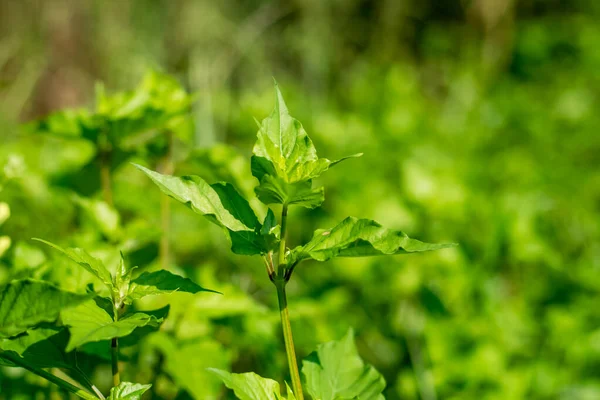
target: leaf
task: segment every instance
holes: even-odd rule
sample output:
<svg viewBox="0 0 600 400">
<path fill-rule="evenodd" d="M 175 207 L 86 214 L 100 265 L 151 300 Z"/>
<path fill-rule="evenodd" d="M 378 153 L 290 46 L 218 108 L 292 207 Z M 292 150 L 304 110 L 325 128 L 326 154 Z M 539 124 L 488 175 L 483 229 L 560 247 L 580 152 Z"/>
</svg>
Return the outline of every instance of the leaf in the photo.
<svg viewBox="0 0 600 400">
<path fill-rule="evenodd" d="M 90 296 L 64 291 L 46 282 L 28 279 L 9 282 L 0 288 L 0 337 L 9 337 L 20 333 L 37 324 L 56 320 L 61 310 L 76 306 L 90 298 Z"/>
<path fill-rule="evenodd" d="M 178 177 L 161 174 L 150 170 L 137 164 L 132 164 L 146 174 L 164 193 L 178 201 L 183 203 L 189 207 L 195 212 L 205 216 L 218 225 L 233 231 L 247 231 L 254 229 L 246 225 L 239 219 L 234 216 L 225 206 L 222 200 L 217 192 L 201 178 L 196 176 L 188 176 Z M 238 199 L 225 199 L 230 204 L 238 204 L 242 201 Z"/>
<path fill-rule="evenodd" d="M 302 372 L 305 377 L 307 391 L 314 399 L 327 400 L 349 400 L 353 399 L 368 400 L 384 400 L 382 393 L 386 384 L 382 375 L 371 366 L 364 363 L 355 348 L 353 331 L 349 330 L 345 337 L 338 341 L 334 341 L 322 344 L 302 362 Z"/>
<path fill-rule="evenodd" d="M 64 327 L 57 327 L 49 325 L 44 325 L 27 331 L 21 335 L 8 339 L 0 339 L 0 350 L 7 351 L 12 351 L 16 353 L 28 364 L 40 368 L 64 368 L 69 369 L 76 368 L 76 357 L 74 353 L 66 353 L 65 349 L 69 338 L 68 330 Z"/>
<path fill-rule="evenodd" d="M 95 301 L 91 300 L 69 310 L 64 311 L 61 315 L 64 324 L 69 326 L 71 336 L 67 348 L 68 352 L 86 343 L 107 340 L 126 336 L 130 334 L 137 328 L 148 326 L 156 327 L 162 323 L 162 319 L 155 318 L 157 317 L 142 312 L 138 312 L 124 316 L 115 322 L 113 318 L 106 309 L 99 306 Z"/>
<path fill-rule="evenodd" d="M 90 199 L 75 195 L 73 197 L 74 201 L 82 210 L 95 226 L 103 235 L 111 240 L 116 240 L 120 237 L 121 233 L 120 217 L 116 209 L 105 202 L 100 200 Z"/>
<path fill-rule="evenodd" d="M 121 382 L 118 386 L 111 388 L 109 396 L 107 400 L 140 400 L 142 396 L 145 392 L 151 388 L 152 384 L 144 384 L 125 382 Z"/>
<path fill-rule="evenodd" d="M 279 383 L 273 380 L 262 377 L 252 372 L 239 374 L 230 373 L 226 371 L 213 368 L 209 368 L 208 370 L 218 376 L 228 388 L 232 389 L 239 400 L 286 400 L 281 394 Z"/>
<path fill-rule="evenodd" d="M 101 261 L 88 254 L 85 250 L 78 248 L 70 248 L 64 249 L 50 242 L 37 238 L 32 239 L 41 242 L 59 251 L 81 266 L 98 278 L 112 291 L 113 289 L 113 282 L 111 274 Z"/>
<path fill-rule="evenodd" d="M 259 181 L 259 185 L 255 190 L 259 199 L 266 204 L 295 204 L 310 208 L 314 208 L 323 202 L 322 188 L 312 189 L 312 180 L 320 175 L 332 166 L 346 159 L 363 155 L 357 154 L 334 161 L 323 158 L 318 158 L 315 147 L 299 121 L 290 116 L 282 95 L 277 84 L 275 83 L 276 100 L 274 109 L 269 117 L 265 118 L 259 126 L 256 143 L 254 147 L 251 162 L 252 173 Z"/>
<path fill-rule="evenodd" d="M 207 292 L 220 293 L 215 291 L 201 287 L 189 279 L 174 274 L 165 270 L 160 270 L 152 272 L 145 272 L 135 279 L 131 281 L 128 296 L 131 300 L 139 299 L 151 295 L 169 294 L 176 291 L 190 293 L 194 294 L 200 292 Z"/>
<path fill-rule="evenodd" d="M 133 164 L 151 178 L 156 185 L 167 195 L 188 206 L 195 212 L 206 217 L 212 222 L 226 229 L 232 244 L 232 251 L 237 254 L 248 255 L 260 254 L 266 252 L 259 232 L 261 225 L 247 200 L 242 197 L 230 183 L 216 183 L 210 186 L 201 178 L 197 176 L 186 176 L 178 177 L 160 174 L 138 165 Z"/>
<path fill-rule="evenodd" d="M 456 244 L 434 244 L 426 243 L 410 238 L 403 232 L 384 228 L 376 222 L 368 219 L 360 219 L 349 217 L 333 228 L 328 230 L 316 230 L 313 237 L 307 244 L 295 248 L 287 256 L 288 265 L 294 264 L 305 259 L 310 258 L 319 261 L 326 261 L 335 257 L 356 257 L 410 253 L 436 250 L 456 246 Z"/>
</svg>

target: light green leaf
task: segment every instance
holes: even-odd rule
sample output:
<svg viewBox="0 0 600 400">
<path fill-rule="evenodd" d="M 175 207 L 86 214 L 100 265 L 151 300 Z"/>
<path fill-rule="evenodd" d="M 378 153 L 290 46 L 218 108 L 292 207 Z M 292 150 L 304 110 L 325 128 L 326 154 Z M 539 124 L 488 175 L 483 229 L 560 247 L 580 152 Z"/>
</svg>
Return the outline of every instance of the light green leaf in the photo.
<svg viewBox="0 0 600 400">
<path fill-rule="evenodd" d="M 426 243 L 410 238 L 403 232 L 384 228 L 376 222 L 368 219 L 360 219 L 349 217 L 333 228 L 328 230 L 316 230 L 313 237 L 307 244 L 294 248 L 287 256 L 287 263 L 290 265 L 309 258 L 319 261 L 326 261 L 335 257 L 356 257 L 410 253 L 436 250 L 456 246 L 456 244 L 434 244 Z"/>
<path fill-rule="evenodd" d="M 219 193 L 201 178 L 196 176 L 189 176 L 177 177 L 158 173 L 136 164 L 134 165 L 146 174 L 164 193 L 178 201 L 183 203 L 189 207 L 195 212 L 205 216 L 218 225 L 233 231 L 252 231 L 253 227 L 245 225 L 243 221 L 232 214 L 224 205 L 224 200 L 220 198 Z M 243 199 L 224 199 L 231 204 L 238 204 L 242 202 Z M 244 216 L 243 220 L 249 221 L 252 217 Z"/>
<path fill-rule="evenodd" d="M 145 272 L 135 279 L 131 281 L 128 296 L 132 300 L 140 299 L 146 296 L 153 295 L 168 294 L 176 291 L 190 293 L 194 294 L 200 292 L 207 292 L 220 293 L 212 290 L 203 288 L 187 278 L 182 277 L 165 270 L 159 270 L 152 272 Z"/>
<path fill-rule="evenodd" d="M 151 178 L 156 185 L 166 194 L 189 207 L 194 211 L 206 217 L 212 222 L 226 229 L 232 244 L 232 251 L 237 254 L 249 255 L 260 254 L 265 252 L 259 231 L 260 231 L 261 225 L 247 200 L 242 197 L 230 183 L 216 183 L 210 186 L 201 178 L 197 176 L 188 176 L 178 177 L 160 174 L 138 165 L 133 164 Z"/>
<path fill-rule="evenodd" d="M 33 329 L 28 330 L 24 333 L 13 338 L 7 339 L 0 339 L 0 350 L 7 351 L 12 351 L 16 353 L 26 362 L 30 365 L 40 368 L 64 368 L 69 369 L 76 368 L 76 358 L 74 353 L 66 353 L 65 350 L 69 337 L 68 330 L 64 327 L 56 327 L 48 325 L 44 325 Z M 9 361 L 8 365 L 13 365 Z"/>
<path fill-rule="evenodd" d="M 318 158 L 316 150 L 311 140 L 300 123 L 290 115 L 277 84 L 275 84 L 276 99 L 274 109 L 269 117 L 265 118 L 259 126 L 256 143 L 253 149 L 254 154 L 251 160 L 252 173 L 259 181 L 259 185 L 255 190 L 259 199 L 266 204 L 276 203 L 281 204 L 295 204 L 310 208 L 318 206 L 322 201 L 322 188 L 312 189 L 312 179 L 317 177 L 334 165 L 348 158 L 362 156 L 357 154 L 334 161 L 323 158 Z"/>
<path fill-rule="evenodd" d="M 76 306 L 90 298 L 90 296 L 64 291 L 46 282 L 27 279 L 10 282 L 0 288 L 0 337 L 9 337 L 20 333 L 41 322 L 52 322 L 57 318 L 61 310 Z"/>
<path fill-rule="evenodd" d="M 353 399 L 368 400 L 384 400 L 382 393 L 386 384 L 383 376 L 370 365 L 366 365 L 360 357 L 355 347 L 353 331 L 349 330 L 345 337 L 338 341 L 333 341 L 319 345 L 316 351 L 303 360 L 302 372 L 305 378 L 307 391 L 314 399 L 325 400 L 349 400 Z"/>
<path fill-rule="evenodd" d="M 243 400 L 286 400 L 281 394 L 279 383 L 273 380 L 262 377 L 252 372 L 239 374 L 229 373 L 229 372 L 213 368 L 209 368 L 210 371 L 219 377 L 227 387 L 233 390 L 238 399 Z"/>
<path fill-rule="evenodd" d="M 64 249 L 50 242 L 38 238 L 32 239 L 41 242 L 59 251 L 94 275 L 112 291 L 113 289 L 113 282 L 111 274 L 101 261 L 88 254 L 85 250 L 78 248 L 70 248 Z"/>
<path fill-rule="evenodd" d="M 152 384 L 144 384 L 125 382 L 121 382 L 118 386 L 111 388 L 109 396 L 107 400 L 140 400 L 142 396 L 145 392 L 151 388 Z"/>
<path fill-rule="evenodd" d="M 61 313 L 63 323 L 68 326 L 71 334 L 67 350 L 70 351 L 86 343 L 107 340 L 117 337 L 123 337 L 129 335 L 137 328 L 148 326 L 159 326 L 163 320 L 142 312 L 139 312 L 124 316 L 117 321 L 113 321 L 113 316 L 103 307 L 99 306 L 96 301 L 90 300 L 74 308 L 65 311 Z"/>
<path fill-rule="evenodd" d="M 83 210 L 85 214 L 100 231 L 104 236 L 112 240 L 115 240 L 119 238 L 121 234 L 120 217 L 116 209 L 105 202 L 100 200 L 86 198 L 74 195 L 73 198 L 76 204 Z"/>
</svg>

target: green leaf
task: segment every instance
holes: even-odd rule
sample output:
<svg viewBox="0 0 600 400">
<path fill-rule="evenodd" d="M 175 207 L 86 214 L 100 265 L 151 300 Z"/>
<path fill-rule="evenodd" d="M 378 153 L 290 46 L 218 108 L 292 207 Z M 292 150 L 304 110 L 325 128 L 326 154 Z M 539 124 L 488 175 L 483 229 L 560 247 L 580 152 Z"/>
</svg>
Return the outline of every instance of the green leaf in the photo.
<svg viewBox="0 0 600 400">
<path fill-rule="evenodd" d="M 218 376 L 228 388 L 232 389 L 239 400 L 286 400 L 281 394 L 279 383 L 273 380 L 262 377 L 252 372 L 239 374 L 229 373 L 229 372 L 213 368 L 207 369 Z"/>
<path fill-rule="evenodd" d="M 145 392 L 151 388 L 152 384 L 144 384 L 125 382 L 121 382 L 118 386 L 111 388 L 109 396 L 107 400 L 140 400 L 142 396 Z"/>
<path fill-rule="evenodd" d="M 120 217 L 116 209 L 105 202 L 100 200 L 90 199 L 75 195 L 73 197 L 74 201 L 82 210 L 85 214 L 103 235 L 111 240 L 116 240 L 120 237 L 121 233 Z"/>
<path fill-rule="evenodd" d="M 220 293 L 215 291 L 201 287 L 189 279 L 174 274 L 165 270 L 159 270 L 152 272 L 145 272 L 135 279 L 131 281 L 128 296 L 132 300 L 140 299 L 146 296 L 153 295 L 168 294 L 176 291 L 190 293 L 194 294 L 200 292 L 207 292 Z"/>
<path fill-rule="evenodd" d="M 349 330 L 345 337 L 338 341 L 334 341 L 322 344 L 302 362 L 302 372 L 305 377 L 307 391 L 314 399 L 325 400 L 349 400 L 353 399 L 368 400 L 384 400 L 382 393 L 386 384 L 383 376 L 370 365 L 366 365 L 360 357 L 355 347 L 353 331 Z"/>
<path fill-rule="evenodd" d="M 64 327 L 57 327 L 49 325 L 44 325 L 27 331 L 21 335 L 8 339 L 0 339 L 0 350 L 7 351 L 12 351 L 16 353 L 26 362 L 30 365 L 40 368 L 62 368 L 71 369 L 76 368 L 76 357 L 74 353 L 66 353 L 65 349 L 69 338 L 68 330 Z M 12 366 L 12 363 L 7 363 Z"/>
<path fill-rule="evenodd" d="M 113 289 L 113 282 L 111 274 L 101 261 L 88 254 L 85 250 L 78 248 L 70 248 L 64 249 L 55 244 L 38 238 L 32 239 L 41 242 L 59 251 L 94 275 L 112 291 Z"/>
<path fill-rule="evenodd" d="M 27 279 L 10 282 L 0 288 L 0 337 L 9 337 L 20 333 L 41 322 L 52 322 L 57 318 L 61 310 L 76 306 L 90 298 L 90 295 L 83 295 L 64 291 L 46 282 Z"/>
<path fill-rule="evenodd" d="M 403 232 L 384 228 L 376 222 L 368 219 L 360 219 L 349 217 L 333 228 L 328 230 L 316 230 L 313 237 L 307 244 L 295 248 L 286 256 L 288 265 L 294 264 L 302 260 L 310 258 L 319 261 L 326 261 L 335 257 L 356 257 L 397 254 L 430 251 L 456 246 L 456 244 L 434 244 L 426 243 L 410 238 Z"/>
<path fill-rule="evenodd" d="M 71 336 L 66 351 L 70 351 L 89 342 L 96 342 L 126 336 L 130 334 L 136 329 L 141 327 L 150 326 L 157 327 L 162 323 L 162 319 L 159 319 L 154 316 L 141 312 L 125 315 L 117 321 L 113 321 L 113 316 L 104 308 L 99 306 L 95 301 L 91 300 L 71 309 L 65 311 L 60 314 L 65 325 L 69 326 Z"/>
<path fill-rule="evenodd" d="M 348 158 L 362 156 L 357 154 L 334 161 L 323 158 L 318 158 L 315 147 L 299 121 L 291 117 L 277 84 L 275 83 L 276 100 L 274 109 L 269 117 L 265 118 L 259 126 L 256 143 L 253 149 L 254 154 L 251 160 L 252 173 L 259 181 L 259 185 L 255 190 L 259 199 L 266 204 L 295 204 L 310 208 L 314 208 L 323 202 L 322 188 L 312 189 L 312 180 L 320 175 L 332 166 Z"/>
<path fill-rule="evenodd" d="M 217 183 L 210 185 L 198 176 L 188 176 L 178 177 L 160 174 L 138 165 L 133 164 L 151 178 L 156 185 L 167 195 L 188 206 L 195 212 L 206 217 L 212 222 L 224 228 L 229 235 L 232 245 L 232 251 L 237 254 L 248 255 L 260 254 L 265 252 L 264 244 L 259 233 L 261 225 L 247 200 L 242 197 L 230 183 Z"/>
<path fill-rule="evenodd" d="M 246 231 L 253 230 L 253 228 L 244 224 L 244 222 L 235 216 L 225 207 L 224 202 L 216 191 L 201 178 L 196 176 L 189 176 L 177 177 L 158 173 L 136 164 L 132 164 L 146 174 L 160 188 L 162 192 L 191 208 L 195 212 L 205 216 L 218 225 L 233 231 Z M 243 199 L 224 199 L 229 204 L 238 204 L 242 202 Z M 243 218 L 246 220 L 252 219 L 250 218 Z"/>
</svg>

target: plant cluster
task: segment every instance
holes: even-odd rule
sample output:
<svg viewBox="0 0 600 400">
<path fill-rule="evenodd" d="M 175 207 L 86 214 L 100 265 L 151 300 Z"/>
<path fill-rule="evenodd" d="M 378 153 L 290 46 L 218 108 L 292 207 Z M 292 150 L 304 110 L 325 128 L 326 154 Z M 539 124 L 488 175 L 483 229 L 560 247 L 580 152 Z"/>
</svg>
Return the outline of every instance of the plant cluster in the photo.
<svg viewBox="0 0 600 400">
<path fill-rule="evenodd" d="M 447 248 L 452 244 L 429 244 L 408 237 L 405 233 L 384 228 L 375 221 L 348 217 L 332 228 L 316 230 L 308 243 L 291 247 L 287 239 L 289 206 L 298 206 L 313 209 L 324 203 L 324 190 L 313 181 L 331 167 L 358 154 L 334 161 L 318 157 L 315 147 L 299 121 L 291 117 L 277 85 L 274 111 L 258 125 L 257 139 L 250 163 L 252 174 L 259 183 L 254 189 L 257 199 L 270 208 L 255 210 L 231 183 L 221 182 L 210 184 L 199 176 L 189 175 L 178 177 L 155 171 L 136 164 L 165 194 L 207 218 L 225 231 L 234 254 L 262 257 L 269 278 L 276 288 L 283 336 L 291 380 L 284 395 L 277 381 L 261 377 L 253 372 L 237 374 L 216 368 L 208 369 L 242 400 L 283 399 L 304 399 L 305 390 L 314 400 L 357 399 L 382 399 L 385 381 L 380 372 L 360 359 L 351 329 L 343 339 L 323 344 L 302 361 L 303 387 L 294 345 L 286 292 L 286 287 L 298 265 L 305 260 L 324 262 L 336 257 L 362 257 L 413 253 Z M 80 248 L 64 248 L 44 240 L 36 239 L 61 253 L 88 272 L 93 281 L 70 292 L 44 280 L 28 278 L 12 280 L 0 289 L 0 358 L 5 366 L 22 367 L 84 399 L 106 398 L 80 365 L 93 364 L 95 359 L 111 360 L 112 386 L 108 399 L 138 400 L 152 385 L 121 381 L 122 350 L 140 343 L 141 338 L 157 333 L 169 313 L 169 306 L 143 311 L 138 306 L 145 297 L 181 293 L 215 292 L 165 268 L 139 273 L 129 266 L 123 252 L 115 269 Z M 189 104 L 190 98 L 177 89 L 167 77 L 151 73 L 137 91 L 106 97 L 101 90 L 96 113 L 82 111 L 59 113 L 35 125 L 34 130 L 81 137 L 93 142 L 97 151 L 93 161 L 98 163 L 104 202 L 75 196 L 75 201 L 97 218 L 106 236 L 117 246 L 128 242 L 106 217 L 113 214 L 110 175 L 110 160 L 121 152 L 126 152 L 132 142 L 151 148 L 156 138 L 171 135 L 174 124 Z M 163 158 L 171 152 L 163 148 L 159 158 L 147 157 L 157 167 L 165 166 Z M 69 378 L 48 372 L 48 368 L 66 371 Z M 280 214 L 279 221 L 275 215 L 275 206 Z M 168 251 L 168 246 L 161 246 L 161 251 Z M 189 355 L 203 358 L 203 354 Z"/>
</svg>

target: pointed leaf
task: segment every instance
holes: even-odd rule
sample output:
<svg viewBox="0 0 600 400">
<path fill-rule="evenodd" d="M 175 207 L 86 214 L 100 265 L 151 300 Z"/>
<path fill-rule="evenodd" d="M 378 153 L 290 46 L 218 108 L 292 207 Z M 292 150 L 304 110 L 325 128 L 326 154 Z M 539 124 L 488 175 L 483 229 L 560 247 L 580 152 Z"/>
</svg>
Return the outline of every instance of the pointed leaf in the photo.
<svg viewBox="0 0 600 400">
<path fill-rule="evenodd" d="M 245 231 L 253 228 L 246 225 L 239 219 L 234 216 L 225 206 L 222 200 L 217 192 L 201 178 L 196 176 L 188 176 L 178 177 L 160 174 L 139 165 L 135 164 L 133 165 L 145 173 L 164 193 L 178 201 L 184 203 L 195 212 L 205 216 L 218 225 L 225 227 L 233 231 Z M 240 203 L 239 199 L 232 200 L 226 199 L 233 203 Z"/>
<path fill-rule="evenodd" d="M 162 323 L 162 319 L 158 319 L 151 315 L 141 312 L 125 315 L 116 322 L 107 310 L 101 307 L 94 301 L 88 301 L 75 308 L 65 311 L 61 315 L 64 324 L 68 326 L 71 334 L 67 350 L 70 351 L 86 343 L 107 340 L 117 337 L 123 337 L 129 335 L 137 328 L 148 326 L 158 326 Z"/>
<path fill-rule="evenodd" d="M 152 384 L 144 384 L 125 382 L 121 382 L 118 386 L 114 387 L 110 390 L 110 394 L 107 400 L 140 400 L 145 392 L 151 388 Z"/>
<path fill-rule="evenodd" d="M 313 237 L 307 244 L 295 248 L 287 256 L 287 263 L 292 264 L 308 258 L 320 261 L 326 261 L 335 257 L 356 257 L 410 253 L 436 250 L 456 246 L 456 244 L 435 244 L 425 243 L 408 237 L 405 233 L 384 228 L 376 222 L 371 220 L 348 217 L 334 228 L 327 230 L 316 230 Z"/>
<path fill-rule="evenodd" d="M 152 272 L 145 272 L 137 278 L 131 281 L 128 297 L 132 300 L 139 299 L 149 295 L 153 295 L 168 294 L 176 291 L 190 293 L 194 294 L 200 292 L 208 292 L 219 293 L 212 290 L 203 288 L 187 278 L 182 277 L 165 270 L 159 270 Z"/>
<path fill-rule="evenodd" d="M 195 212 L 205 216 L 212 222 L 226 229 L 232 244 L 232 251 L 237 254 L 248 255 L 260 254 L 266 251 L 263 247 L 259 232 L 261 225 L 247 200 L 243 198 L 230 183 L 216 183 L 210 186 L 201 178 L 197 176 L 188 176 L 178 177 L 160 174 L 138 165 L 134 165 L 148 175 L 163 192 L 176 200 L 185 204 Z"/>
<path fill-rule="evenodd" d="M 112 291 L 113 287 L 113 282 L 111 274 L 101 261 L 88 254 L 85 250 L 78 248 L 70 248 L 64 249 L 50 242 L 38 238 L 34 238 L 34 240 L 41 242 L 59 251 L 81 266 L 98 278 Z"/>
<path fill-rule="evenodd" d="M 259 199 L 266 204 L 276 203 L 281 204 L 295 204 L 310 208 L 318 206 L 322 201 L 322 188 L 312 189 L 312 179 L 317 177 L 334 165 L 348 158 L 357 157 L 363 154 L 357 154 L 334 161 L 323 158 L 318 158 L 315 147 L 299 121 L 290 116 L 282 95 L 277 84 L 275 84 L 276 99 L 274 109 L 269 117 L 265 118 L 259 126 L 256 143 L 253 149 L 254 156 L 251 161 L 252 173 L 259 181 L 259 185 L 255 190 Z"/>
<path fill-rule="evenodd" d="M 209 371 L 220 377 L 226 386 L 234 391 L 235 395 L 241 400 L 285 400 L 281 395 L 279 383 L 273 380 L 262 377 L 252 372 L 248 373 L 236 374 L 213 368 L 209 368 Z"/>
<path fill-rule="evenodd" d="M 384 400 L 382 393 L 386 384 L 382 375 L 371 366 L 364 363 L 357 352 L 354 342 L 354 336 L 351 329 L 340 341 L 334 341 L 319 345 L 316 351 L 303 360 L 302 372 L 306 381 L 306 389 L 314 399 L 327 400 L 349 400 L 353 399 L 370 400 Z"/>
<path fill-rule="evenodd" d="M 20 333 L 41 322 L 52 322 L 57 318 L 61 310 L 76 306 L 90 298 L 90 295 L 83 295 L 64 291 L 46 282 L 27 279 L 12 282 L 0 288 L 0 337 L 9 337 Z"/>
</svg>

